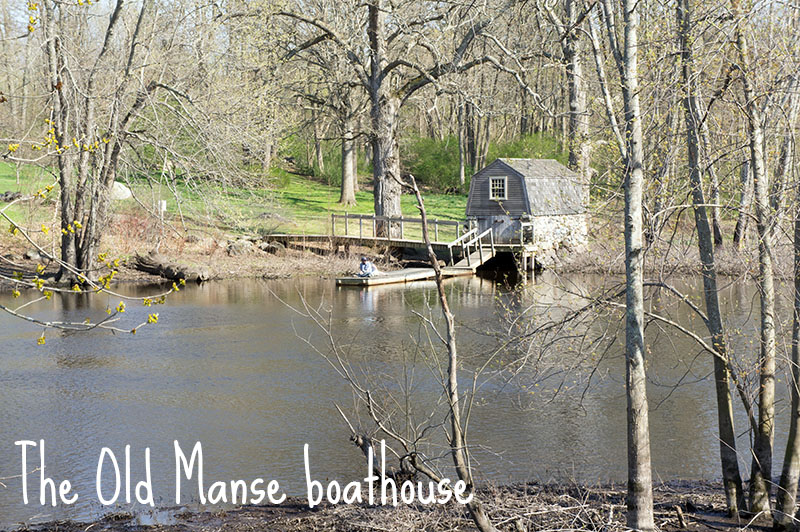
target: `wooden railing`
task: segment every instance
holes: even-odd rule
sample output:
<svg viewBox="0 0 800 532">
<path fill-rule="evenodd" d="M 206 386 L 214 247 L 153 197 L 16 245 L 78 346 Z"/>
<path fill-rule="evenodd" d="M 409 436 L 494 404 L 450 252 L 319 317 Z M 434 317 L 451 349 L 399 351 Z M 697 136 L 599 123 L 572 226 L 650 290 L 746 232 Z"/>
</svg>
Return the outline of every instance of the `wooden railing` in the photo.
<svg viewBox="0 0 800 532">
<path fill-rule="evenodd" d="M 454 258 L 453 251 L 453 247 L 457 246 L 461 247 L 463 256 L 463 242 L 471 236 L 475 235 L 477 232 L 477 228 L 473 228 L 447 245 L 450 258 L 451 265 L 455 263 Z"/>
<path fill-rule="evenodd" d="M 492 227 L 473 237 L 472 239 L 460 244 L 462 249 L 462 255 L 466 258 L 468 267 L 471 267 L 471 255 L 474 250 L 470 249 L 474 246 L 478 250 L 480 264 L 484 263 L 483 251 L 484 245 L 484 241 L 488 235 L 489 245 L 493 256 L 495 253 L 495 247 Z M 465 236 L 476 233 L 478 229 L 474 229 L 465 235 Z M 452 260 L 452 250 L 451 252 L 451 262 Z"/>
<path fill-rule="evenodd" d="M 387 234 L 384 238 L 390 240 L 415 240 L 422 241 L 422 218 L 393 217 L 355 214 L 339 214 L 331 213 L 331 236 L 337 236 L 337 227 L 343 228 L 343 236 L 357 236 L 361 238 L 378 238 L 377 234 L 379 226 L 388 226 Z M 445 233 L 459 235 L 459 230 L 467 227 L 465 222 L 432 219 L 428 221 L 428 227 L 433 229 L 433 242 L 439 242 L 441 233 Z M 399 227 L 399 238 L 392 238 L 392 227 Z"/>
</svg>

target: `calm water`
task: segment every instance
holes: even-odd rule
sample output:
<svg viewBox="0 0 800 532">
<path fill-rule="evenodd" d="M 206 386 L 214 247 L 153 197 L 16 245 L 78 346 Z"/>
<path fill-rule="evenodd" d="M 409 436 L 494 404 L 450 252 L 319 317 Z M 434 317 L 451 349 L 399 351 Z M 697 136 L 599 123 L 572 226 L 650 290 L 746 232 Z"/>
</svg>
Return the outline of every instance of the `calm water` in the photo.
<svg viewBox="0 0 800 532">
<path fill-rule="evenodd" d="M 364 457 L 348 442 L 349 434 L 333 403 L 352 413 L 352 393 L 330 365 L 299 337 L 325 349 L 325 337 L 313 323 L 288 307 L 301 305 L 301 295 L 313 305 L 322 301 L 333 309 L 333 328 L 357 374 L 364 367 L 379 376 L 377 384 L 398 392 L 404 385 L 414 390 L 418 412 L 431 407 L 439 392 L 432 376 L 435 360 L 417 347 L 422 328 L 414 312 L 437 306 L 433 284 L 421 283 L 408 287 L 377 287 L 369 290 L 336 289 L 330 280 L 225 282 L 188 287 L 159 308 L 161 323 L 134 336 L 103 333 L 65 335 L 49 332 L 46 347 L 35 346 L 40 329 L 2 314 L 0 320 L 3 363 L 0 373 L 0 478 L 21 474 L 20 453 L 15 440 L 46 440 L 47 476 L 71 481 L 80 498 L 73 506 L 40 507 L 38 472 L 29 477 L 31 505 L 22 505 L 20 478 L 5 480 L 6 488 L 0 487 L 0 525 L 65 517 L 86 518 L 103 511 L 95 493 L 95 475 L 101 447 L 110 447 L 121 460 L 125 444 L 131 445 L 133 483 L 144 478 L 144 447 L 150 447 L 155 504 L 170 507 L 174 502 L 174 439 L 188 452 L 197 440 L 203 444 L 206 483 L 235 479 L 277 479 L 288 494 L 304 495 L 303 444 L 310 444 L 312 477 L 348 482 L 365 476 Z M 617 346 L 604 354 L 588 388 L 586 371 L 566 378 L 558 372 L 559 357 L 566 366 L 577 356 L 563 345 L 548 350 L 548 371 L 522 370 L 519 379 L 492 378 L 483 385 L 471 415 L 470 436 L 479 478 L 494 481 L 573 479 L 596 483 L 625 478 L 625 429 L 624 367 Z M 653 466 L 655 479 L 718 479 L 716 428 L 710 359 L 689 341 L 654 325 L 648 329 Z M 460 347 L 467 371 L 483 363 L 497 341 L 488 333 L 502 331 L 506 319 L 533 305 L 529 315 L 561 314 L 550 305 L 578 308 L 579 300 L 555 286 L 563 283 L 572 291 L 596 289 L 603 281 L 598 277 L 576 276 L 559 279 L 547 274 L 521 291 L 511 291 L 492 281 L 476 278 L 449 282 L 451 305 L 460 325 Z M 757 307 L 751 291 L 735 285 L 723 290 L 724 306 L 731 326 L 740 328 L 733 342 L 742 352 L 754 340 L 751 315 Z M 52 319 L 99 319 L 110 300 L 104 296 L 43 302 L 33 309 L 36 316 Z M 782 457 L 785 425 L 781 419 L 776 440 L 776 457 Z M 673 314 L 681 322 L 702 332 L 701 324 L 685 313 Z M 129 303 L 128 319 L 146 317 L 148 310 Z M 689 281 L 681 286 L 699 299 L 699 282 Z M 184 483 L 184 493 L 197 493 L 194 481 Z M 153 289 L 127 287 L 128 293 L 153 293 Z M 591 330 L 605 329 L 609 319 L 601 318 Z M 567 390 L 554 396 L 551 389 L 563 383 Z M 740 454 L 746 455 L 746 434 L 740 445 Z M 39 453 L 31 450 L 32 470 Z M 10 294 L 1 294 L 0 301 L 9 304 Z M 667 297 L 662 311 L 671 311 Z M 737 429 L 746 427 L 740 416 Z"/>
</svg>

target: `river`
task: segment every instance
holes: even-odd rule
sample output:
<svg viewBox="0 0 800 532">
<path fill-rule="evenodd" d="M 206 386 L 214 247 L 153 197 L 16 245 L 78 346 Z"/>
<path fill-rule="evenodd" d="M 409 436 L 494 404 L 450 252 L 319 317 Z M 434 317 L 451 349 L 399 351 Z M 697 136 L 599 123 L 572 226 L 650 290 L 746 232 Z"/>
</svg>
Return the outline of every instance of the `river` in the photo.
<svg viewBox="0 0 800 532">
<path fill-rule="evenodd" d="M 431 282 L 368 289 L 337 289 L 327 279 L 216 282 L 187 287 L 160 306 L 149 309 L 130 302 L 124 318 L 131 324 L 157 310 L 160 322 L 133 335 L 102 332 L 63 335 L 49 330 L 45 347 L 35 345 L 41 329 L 4 314 L 0 318 L 3 361 L 0 390 L 0 478 L 21 474 L 20 440 L 46 441 L 46 474 L 57 482 L 68 478 L 79 498 L 73 505 L 39 506 L 39 471 L 29 475 L 29 505 L 23 505 L 21 478 L 8 478 L 0 488 L 0 526 L 60 518 L 87 519 L 110 510 L 100 505 L 94 487 L 101 447 L 113 449 L 122 464 L 124 445 L 131 445 L 131 477 L 134 484 L 144 478 L 144 448 L 150 447 L 152 482 L 156 506 L 174 505 L 175 439 L 188 455 L 195 442 L 203 442 L 205 483 L 235 479 L 276 479 L 288 495 L 305 495 L 303 445 L 309 444 L 311 475 L 318 480 L 336 479 L 343 483 L 365 477 L 366 465 L 360 451 L 349 443 L 349 430 L 333 404 L 339 404 L 356 424 L 351 389 L 312 345 L 327 353 L 325 333 L 298 310 L 304 302 L 332 309 L 332 329 L 358 376 L 364 370 L 374 376 L 375 394 L 388 390 L 404 405 L 402 389 L 410 389 L 416 415 L 423 415 L 439 397 L 435 358 L 419 344 L 425 330 L 417 313 L 438 317 L 435 287 Z M 548 350 L 546 369 L 524 368 L 513 379 L 499 372 L 482 384 L 470 415 L 469 435 L 477 479 L 501 483 L 531 480 L 598 483 L 625 479 L 626 462 L 624 366 L 619 343 L 613 343 L 572 375 L 558 371 L 559 356 L 566 368 L 581 355 L 557 343 Z M 654 480 L 720 478 L 711 357 L 699 351 L 694 341 L 655 323 L 648 328 L 648 362 Z M 448 281 L 447 292 L 459 325 L 458 340 L 464 363 L 462 390 L 471 385 L 471 370 L 487 361 L 510 318 L 557 317 L 583 304 L 572 292 L 593 290 L 612 282 L 596 276 L 543 276 L 521 289 L 479 277 Z M 752 350 L 757 302 L 750 287 L 731 283 L 720 294 L 736 350 Z M 119 300 L 102 296 L 57 297 L 28 308 L 39 319 L 100 320 Z M 664 295 L 658 305 L 686 326 L 703 334 L 702 324 Z M 736 402 L 741 464 L 748 465 L 746 423 Z M 776 465 L 781 463 L 786 429 L 784 400 L 776 436 Z M 702 306 L 699 280 L 689 278 L 679 286 Z M 590 326 L 591 333 L 606 330 L 616 321 L 606 315 Z M 122 286 L 126 293 L 143 295 L 155 292 L 152 286 Z M 113 491 L 113 471 L 106 463 L 103 473 L 108 497 Z M 183 481 L 183 495 L 197 499 L 196 483 Z M 38 466 L 38 449 L 29 449 L 29 471 Z M 510 358 L 501 353 L 490 367 L 493 372 Z M 142 506 L 121 504 L 109 508 L 134 512 Z M 434 435 L 429 453 L 442 452 Z M 3 293 L 0 302 L 11 305 L 11 294 Z M 362 411 L 361 425 L 370 427 Z"/>
</svg>

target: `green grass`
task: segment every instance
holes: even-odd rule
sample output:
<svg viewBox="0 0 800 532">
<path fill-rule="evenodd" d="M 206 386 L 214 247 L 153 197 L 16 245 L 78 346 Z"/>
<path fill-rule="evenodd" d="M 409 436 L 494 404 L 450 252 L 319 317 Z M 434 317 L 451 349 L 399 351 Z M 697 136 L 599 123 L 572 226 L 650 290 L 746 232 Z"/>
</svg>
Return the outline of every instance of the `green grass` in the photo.
<svg viewBox="0 0 800 532">
<path fill-rule="evenodd" d="M 340 192 L 339 187 L 325 185 L 299 176 L 286 174 L 282 178 L 282 186 L 275 190 L 275 201 L 283 210 L 281 214 L 293 221 L 275 227 L 275 232 L 281 231 L 292 232 L 298 231 L 311 234 L 328 232 L 331 213 L 372 214 L 374 209 L 372 192 L 361 189 L 356 195 L 356 205 L 346 207 L 338 203 Z M 432 219 L 451 220 L 465 220 L 466 195 L 448 195 L 423 192 L 428 217 Z M 404 195 L 401 199 L 401 209 L 405 217 L 419 218 L 419 213 L 413 195 Z"/>
<path fill-rule="evenodd" d="M 20 192 L 24 195 L 34 194 L 39 190 L 54 182 L 53 176 L 40 168 L 27 165 L 20 165 L 17 169 L 14 164 L 0 163 L 0 193 L 11 192 Z M 39 205 L 32 205 L 28 203 L 18 203 L 3 211 L 13 219 L 25 225 L 38 225 L 47 221 L 52 218 L 52 210 L 43 208 Z M 6 204 L 0 202 L 0 209 Z"/>
<path fill-rule="evenodd" d="M 305 177 L 290 174 L 280 168 L 273 168 L 260 186 L 244 187 L 224 187 L 217 183 L 198 181 L 176 183 L 173 191 L 165 184 L 140 178 L 128 181 L 137 199 L 153 211 L 158 200 L 166 200 L 168 217 L 174 226 L 181 227 L 181 217 L 188 228 L 213 227 L 240 234 L 265 234 L 279 232 L 311 234 L 326 234 L 330 229 L 331 213 L 373 214 L 373 199 L 371 191 L 363 190 L 357 194 L 357 205 L 346 207 L 338 203 L 340 187 L 328 185 Z M 18 184 L 14 165 L 0 163 L 0 192 L 15 191 L 33 193 L 52 182 L 53 178 L 43 170 L 33 167 L 21 167 Z M 452 220 L 464 220 L 466 195 L 446 195 L 423 192 L 428 214 L 431 219 Z M 53 223 L 53 203 L 37 203 L 11 206 L 6 212 L 24 226 L 37 227 L 42 223 Z M 118 213 L 134 215 L 143 213 L 140 205 L 133 199 L 113 202 L 113 210 Z M 407 217 L 419 217 L 414 196 L 404 195 L 401 200 L 402 214 Z M 57 194 L 57 187 L 49 196 L 53 200 Z"/>
</svg>

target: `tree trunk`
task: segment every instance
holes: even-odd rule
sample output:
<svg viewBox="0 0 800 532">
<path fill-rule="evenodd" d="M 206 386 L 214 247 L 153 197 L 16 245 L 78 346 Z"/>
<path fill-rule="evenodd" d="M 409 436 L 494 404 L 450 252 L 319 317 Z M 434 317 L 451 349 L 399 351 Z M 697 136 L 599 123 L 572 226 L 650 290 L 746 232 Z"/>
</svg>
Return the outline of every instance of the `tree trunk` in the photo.
<svg viewBox="0 0 800 532">
<path fill-rule="evenodd" d="M 374 208 L 376 216 L 398 217 L 402 215 L 400 202 L 401 194 L 401 181 L 398 147 L 396 136 L 397 114 L 399 102 L 392 98 L 387 101 L 381 98 L 377 104 L 373 106 L 373 122 L 374 136 L 372 145 L 373 152 Z M 391 236 L 399 236 L 399 227 L 393 224 Z M 378 235 L 387 236 L 387 228 L 380 224 L 381 229 Z"/>
<path fill-rule="evenodd" d="M 774 525 L 776 530 L 787 530 L 796 528 L 794 516 L 797 499 L 798 483 L 800 476 L 800 256 L 800 182 L 796 187 L 794 222 L 794 295 L 792 336 L 791 387 L 791 399 L 790 424 L 780 484 L 776 499 L 776 508 Z M 795 74 L 791 80 L 790 87 L 794 86 L 795 91 L 790 91 L 788 105 L 789 109 L 786 130 L 779 162 L 778 177 L 784 183 L 792 183 L 791 177 L 795 162 L 795 150 L 794 127 L 797 121 L 800 104 L 800 98 L 796 92 L 800 78 Z M 800 25 L 800 16 L 796 11 L 791 25 L 796 31 Z"/>
<path fill-rule="evenodd" d="M 775 509 L 775 530 L 791 530 L 795 528 L 794 519 L 795 507 L 797 503 L 797 486 L 800 475 L 800 387 L 800 330 L 800 185 L 796 185 L 797 191 L 795 202 L 794 223 L 794 310 L 792 324 L 792 379 L 790 383 L 792 398 L 792 407 L 790 411 L 789 434 L 786 443 L 786 453 L 783 459 L 783 470 L 776 500 Z"/>
<path fill-rule="evenodd" d="M 710 209 L 715 247 L 722 247 L 724 244 L 720 223 L 719 211 L 721 202 L 720 192 L 718 179 L 714 164 L 709 164 L 708 168 L 710 179 L 710 200 L 712 205 Z M 703 121 L 700 132 L 705 160 L 710 160 L 709 152 L 708 125 L 708 121 Z"/>
<path fill-rule="evenodd" d="M 315 164 L 317 175 L 322 175 L 324 172 L 324 162 L 322 146 L 322 137 L 320 120 L 317 112 L 313 110 L 312 114 L 314 141 Z"/>
<path fill-rule="evenodd" d="M 473 127 L 472 134 L 473 138 L 471 140 L 473 152 L 470 157 L 475 170 L 478 170 L 482 168 L 481 163 L 482 143 L 481 143 L 483 132 L 483 127 L 482 115 L 475 112 L 475 107 L 472 105 L 472 121 Z"/>
<path fill-rule="evenodd" d="M 796 528 L 794 517 L 797 499 L 798 481 L 800 477 L 800 300 L 800 183 L 796 187 L 796 199 L 794 217 L 794 293 L 791 365 L 791 399 L 790 424 L 781 478 L 776 500 L 776 509 L 774 517 L 774 529 L 779 530 L 792 530 Z"/>
<path fill-rule="evenodd" d="M 64 62 L 62 47 L 56 43 L 60 41 L 56 28 L 56 10 L 61 8 L 46 0 L 43 4 L 43 24 L 45 32 L 49 90 L 53 91 L 53 123 L 54 135 L 59 146 L 67 145 L 71 125 L 69 119 L 70 115 L 66 99 L 67 87 L 59 75 Z M 59 149 L 57 159 L 60 190 L 61 224 L 61 260 L 63 264 L 57 278 L 67 281 L 75 279 L 72 270 L 77 268 L 74 234 L 69 229 L 73 216 L 72 194 L 74 194 L 72 172 L 72 159 L 68 152 Z"/>
<path fill-rule="evenodd" d="M 22 75 L 21 100 L 20 104 L 21 110 L 20 114 L 21 118 L 20 123 L 23 128 L 27 128 L 28 100 L 28 87 L 30 75 L 30 52 L 32 39 L 26 39 L 25 44 L 24 63 Z"/>
<path fill-rule="evenodd" d="M 701 115 L 696 96 L 696 83 L 697 75 L 694 68 L 691 28 L 692 0 L 679 0 L 677 9 L 682 61 L 682 78 L 685 94 L 683 100 L 686 120 L 688 157 L 692 195 L 698 239 L 699 252 L 702 264 L 704 295 L 708 320 L 707 327 L 712 339 L 712 345 L 721 356 L 727 358 L 724 330 L 718 297 L 713 237 L 705 205 L 700 157 L 700 140 L 699 122 Z M 729 516 L 737 515 L 739 510 L 746 508 L 737 456 L 729 368 L 728 363 L 717 356 L 713 356 L 722 474 Z"/>
<path fill-rule="evenodd" d="M 263 168 L 268 170 L 271 166 L 271 162 L 273 153 L 273 146 L 272 142 L 267 142 L 264 147 L 263 160 Z"/>
<path fill-rule="evenodd" d="M 755 198 L 756 225 L 759 242 L 759 272 L 757 283 L 760 294 L 760 364 L 758 404 L 759 415 L 758 429 L 754 437 L 754 444 L 750 486 L 750 511 L 770 515 L 770 502 L 772 461 L 774 430 L 774 382 L 776 346 L 774 309 L 775 301 L 773 271 L 771 259 L 771 237 L 769 199 L 769 185 L 765 167 L 764 142 L 760 113 L 751 79 L 748 44 L 744 32 L 744 21 L 738 0 L 731 0 L 736 20 L 736 45 L 738 49 L 746 109 L 746 114 Z"/>
<path fill-rule="evenodd" d="M 197 282 L 198 283 L 209 280 L 209 275 L 208 270 L 203 266 L 197 266 L 175 261 L 163 255 L 153 252 L 146 255 L 135 254 L 133 258 L 133 266 L 138 270 L 160 276 L 173 281 Z"/>
<path fill-rule="evenodd" d="M 487 159 L 490 141 L 490 136 L 491 116 L 487 116 L 485 120 L 479 145 L 479 153 L 476 168 L 480 169 L 486 166 L 486 159 Z"/>
<path fill-rule="evenodd" d="M 465 185 L 465 151 L 463 113 L 463 105 L 458 105 L 457 124 L 458 141 L 459 161 L 459 184 L 463 192 Z"/>
<path fill-rule="evenodd" d="M 626 368 L 628 463 L 627 526 L 634 530 L 649 532 L 654 530 L 653 503 L 648 414 L 644 357 L 644 317 L 642 225 L 643 167 L 643 140 L 639 100 L 638 78 L 637 35 L 639 18 L 637 6 L 639 0 L 623 0 L 623 12 L 625 27 L 624 53 L 622 57 L 623 89 L 626 129 L 626 164 L 624 182 L 625 208 L 626 280 Z"/>
<path fill-rule="evenodd" d="M 740 173 L 741 183 L 741 187 L 738 218 L 734 230 L 733 243 L 735 250 L 740 250 L 743 242 L 746 240 L 746 233 L 750 215 L 750 207 L 752 202 L 753 190 L 753 180 L 751 176 L 750 165 L 750 161 L 748 160 L 743 162 Z"/>
<path fill-rule="evenodd" d="M 341 171 L 342 175 L 340 196 L 339 203 L 348 206 L 356 204 L 355 193 L 355 186 L 356 176 L 355 169 L 356 163 L 354 147 L 353 130 L 352 118 L 345 117 L 343 124 L 343 131 L 341 151 Z"/>
<path fill-rule="evenodd" d="M 605 111 L 621 156 L 624 158 L 626 154 L 625 142 L 618 124 L 606 76 L 597 35 L 593 19 L 589 18 L 588 24 L 596 70 L 600 87 L 603 97 Z"/>
<path fill-rule="evenodd" d="M 464 114 L 465 144 L 466 164 L 472 167 L 474 172 L 478 169 L 476 165 L 477 159 L 476 155 L 477 151 L 476 147 L 477 143 L 476 139 L 475 116 L 473 104 L 468 101 L 464 103 Z"/>
<path fill-rule="evenodd" d="M 579 30 L 576 26 L 577 19 L 580 14 L 580 7 L 575 0 L 567 0 L 565 4 L 568 29 L 562 45 L 566 65 L 569 105 L 568 144 L 569 167 L 580 175 L 583 181 L 585 200 L 588 201 L 591 147 L 589 143 L 589 119 L 586 104 L 586 92 L 583 77 L 581 57 L 581 41 L 579 37 Z"/>
<path fill-rule="evenodd" d="M 353 143 L 352 167 L 353 173 L 353 195 L 357 194 L 359 191 L 358 166 L 359 150 L 358 152 L 359 144 L 356 140 Z"/>
<path fill-rule="evenodd" d="M 794 132 L 800 106 L 800 97 L 798 97 L 798 89 L 800 89 L 800 76 L 793 74 L 785 87 L 787 92 L 783 102 L 786 114 L 786 124 L 784 128 L 784 133 L 774 182 L 770 192 L 770 206 L 776 220 L 782 219 L 782 214 L 786 187 L 790 180 L 793 168 L 795 143 Z M 778 236 L 778 224 L 774 225 L 773 237 Z"/>
<path fill-rule="evenodd" d="M 527 97 L 527 92 L 524 87 L 519 89 L 521 93 L 520 100 L 520 115 L 519 126 L 520 130 L 519 133 L 520 137 L 527 136 L 530 126 L 530 111 L 528 106 Z"/>
<path fill-rule="evenodd" d="M 368 31 L 371 51 L 371 69 L 369 79 L 369 94 L 371 103 L 373 180 L 374 188 L 374 211 L 377 216 L 398 217 L 402 215 L 400 200 L 401 196 L 401 181 L 397 130 L 400 100 L 384 82 L 383 71 L 386 62 L 385 53 L 385 15 L 384 0 L 375 0 L 368 5 L 369 21 Z M 378 223 L 377 228 L 378 236 L 399 236 L 399 224 L 390 224 Z"/>
</svg>

